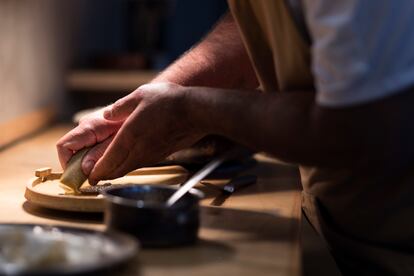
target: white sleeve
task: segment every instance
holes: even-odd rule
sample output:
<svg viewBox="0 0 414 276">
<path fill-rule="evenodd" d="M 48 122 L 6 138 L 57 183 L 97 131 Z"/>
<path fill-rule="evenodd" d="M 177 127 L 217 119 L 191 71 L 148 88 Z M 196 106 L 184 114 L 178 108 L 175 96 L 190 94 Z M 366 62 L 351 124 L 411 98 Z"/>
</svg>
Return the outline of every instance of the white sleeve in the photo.
<svg viewBox="0 0 414 276">
<path fill-rule="evenodd" d="M 410 0 L 342 0 L 338 1 L 324 0 L 303 0 L 305 17 L 312 40 L 312 69 L 317 90 L 317 101 L 319 105 L 335 107 L 354 105 L 379 99 L 400 91 L 414 84 L 414 2 Z"/>
</svg>

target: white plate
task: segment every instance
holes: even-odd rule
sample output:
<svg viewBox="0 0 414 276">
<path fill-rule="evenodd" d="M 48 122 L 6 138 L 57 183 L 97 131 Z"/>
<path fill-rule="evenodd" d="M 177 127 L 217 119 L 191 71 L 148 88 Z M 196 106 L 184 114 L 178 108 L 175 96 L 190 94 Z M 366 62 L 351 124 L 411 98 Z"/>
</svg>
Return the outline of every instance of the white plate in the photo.
<svg viewBox="0 0 414 276">
<path fill-rule="evenodd" d="M 138 250 L 138 242 L 133 238 L 123 234 L 113 232 L 109 233 L 78 228 L 50 226 L 46 225 L 20 224 L 0 224 L 0 274 L 5 275 L 28 274 L 51 275 L 68 275 L 88 273 L 103 271 L 119 265 L 129 260 L 135 256 Z"/>
</svg>

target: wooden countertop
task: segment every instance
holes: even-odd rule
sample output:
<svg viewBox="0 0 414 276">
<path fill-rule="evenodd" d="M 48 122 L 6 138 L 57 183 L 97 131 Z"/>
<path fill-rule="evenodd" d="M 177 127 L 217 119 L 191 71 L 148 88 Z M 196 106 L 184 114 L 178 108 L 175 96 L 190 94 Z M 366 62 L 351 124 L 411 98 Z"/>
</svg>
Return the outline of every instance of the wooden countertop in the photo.
<svg viewBox="0 0 414 276">
<path fill-rule="evenodd" d="M 202 226 L 199 234 L 200 240 L 196 246 L 174 249 L 144 249 L 121 275 L 130 275 L 139 271 L 143 275 L 213 275 L 301 275 L 300 246 L 299 242 L 301 210 L 299 174 L 297 168 L 281 164 L 274 160 L 261 156 L 257 156 L 259 164 L 250 171 L 259 175 L 258 183 L 232 195 L 219 207 L 210 206 L 217 195 L 213 194 L 209 195 L 203 200 L 201 214 Z M 49 166 L 55 171 L 60 171 L 55 148 L 55 141 L 69 130 L 69 126 L 55 126 L 43 132 L 0 151 L 0 223 L 44 223 L 58 225 L 66 225 L 104 230 L 101 215 L 66 213 L 39 208 L 28 203 L 24 197 L 25 186 L 37 168 Z"/>
</svg>

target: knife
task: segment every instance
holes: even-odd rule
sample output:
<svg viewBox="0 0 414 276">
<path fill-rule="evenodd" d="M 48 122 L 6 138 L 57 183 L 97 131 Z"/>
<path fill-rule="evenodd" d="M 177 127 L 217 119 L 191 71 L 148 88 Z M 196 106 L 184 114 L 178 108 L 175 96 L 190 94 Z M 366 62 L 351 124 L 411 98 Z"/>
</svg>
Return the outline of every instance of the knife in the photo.
<svg viewBox="0 0 414 276">
<path fill-rule="evenodd" d="M 243 188 L 253 184 L 257 182 L 257 176 L 255 175 L 244 175 L 233 178 L 229 183 L 228 183 L 222 187 L 219 187 L 206 181 L 201 181 L 202 184 L 206 186 L 211 187 L 217 190 L 221 191 L 221 193 L 215 198 L 211 204 L 212 205 L 217 206 L 221 206 L 227 198 L 235 192 Z"/>
</svg>

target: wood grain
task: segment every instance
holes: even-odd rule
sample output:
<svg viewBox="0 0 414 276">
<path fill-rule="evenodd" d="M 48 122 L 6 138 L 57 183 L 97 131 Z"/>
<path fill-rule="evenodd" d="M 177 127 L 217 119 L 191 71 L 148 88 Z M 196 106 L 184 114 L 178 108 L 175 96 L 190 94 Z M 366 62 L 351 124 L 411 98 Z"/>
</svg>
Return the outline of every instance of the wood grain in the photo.
<svg viewBox="0 0 414 276">
<path fill-rule="evenodd" d="M 155 276 L 168 274 L 169 276 L 184 275 L 301 275 L 299 234 L 301 214 L 300 205 L 300 185 L 297 168 L 280 164 L 274 160 L 257 155 L 258 165 L 246 173 L 259 175 L 257 183 L 239 191 L 224 200 L 220 207 L 212 207 L 211 202 L 221 195 L 214 189 L 199 187 L 206 193 L 206 197 L 202 202 L 201 220 L 202 224 L 199 234 L 200 240 L 197 245 L 191 247 L 164 249 L 144 249 L 120 275 L 144 275 Z M 55 171 L 60 170 L 54 145 L 56 140 L 67 131 L 68 127 L 62 126 L 53 128 L 32 138 L 0 152 L 0 222 L 35 223 L 43 223 L 100 229 L 104 229 L 102 217 L 97 215 L 62 212 L 39 208 L 26 202 L 24 196 L 25 185 L 37 168 L 49 166 Z"/>
<path fill-rule="evenodd" d="M 69 195 L 65 194 L 65 189 L 61 187 L 62 173 L 51 172 L 51 168 L 44 168 L 35 170 L 36 177 L 30 180 L 26 186 L 25 197 L 30 203 L 43 207 L 59 210 L 67 211 L 86 212 L 104 212 L 104 198 L 100 195 L 87 195 L 83 194 L 75 195 Z M 188 172 L 180 166 L 166 166 L 151 168 L 149 167 L 136 170 L 123 177 L 110 181 L 102 181 L 98 184 L 112 183 L 112 185 L 136 184 L 177 185 L 182 183 L 188 178 Z M 89 185 L 89 183 L 82 183 L 84 187 Z"/>
</svg>

